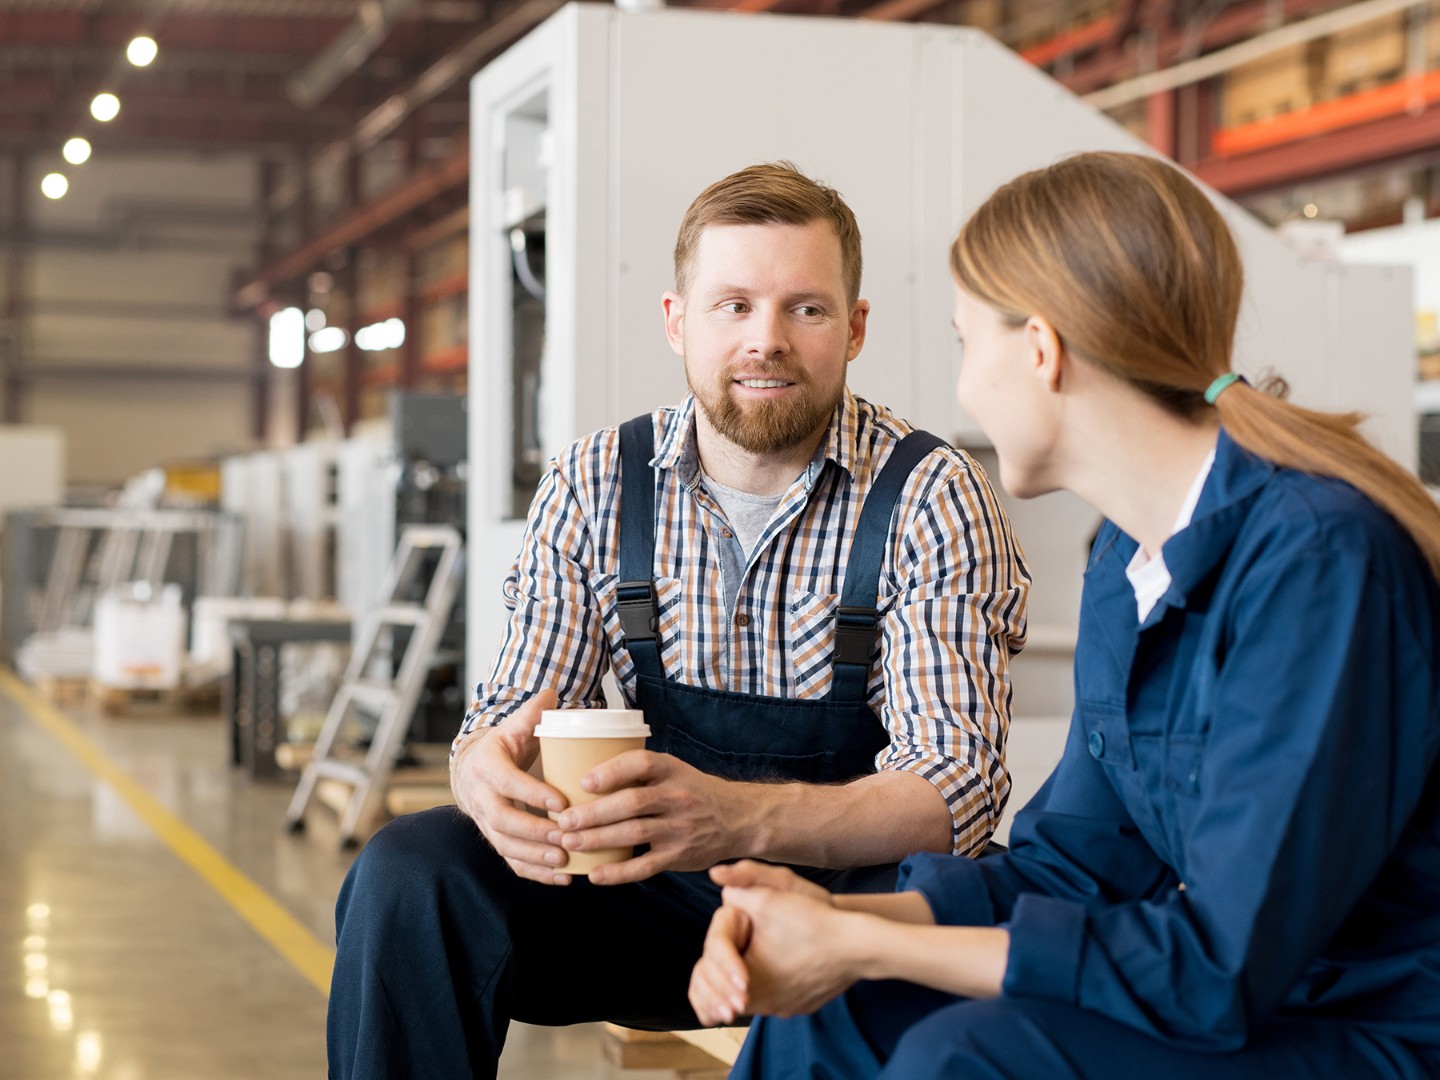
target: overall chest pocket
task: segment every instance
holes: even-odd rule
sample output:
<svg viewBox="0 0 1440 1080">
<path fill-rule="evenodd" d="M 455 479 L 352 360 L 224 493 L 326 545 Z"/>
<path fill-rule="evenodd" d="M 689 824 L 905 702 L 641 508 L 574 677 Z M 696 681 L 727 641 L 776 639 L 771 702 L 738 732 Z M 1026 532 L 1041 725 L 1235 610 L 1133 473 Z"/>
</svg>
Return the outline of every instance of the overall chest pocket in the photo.
<svg viewBox="0 0 1440 1080">
<path fill-rule="evenodd" d="M 832 679 L 835 632 L 835 619 L 838 607 L 838 596 L 798 592 L 792 595 L 788 607 L 788 648 L 794 696 L 808 698 L 820 697 L 828 693 Z"/>
</svg>

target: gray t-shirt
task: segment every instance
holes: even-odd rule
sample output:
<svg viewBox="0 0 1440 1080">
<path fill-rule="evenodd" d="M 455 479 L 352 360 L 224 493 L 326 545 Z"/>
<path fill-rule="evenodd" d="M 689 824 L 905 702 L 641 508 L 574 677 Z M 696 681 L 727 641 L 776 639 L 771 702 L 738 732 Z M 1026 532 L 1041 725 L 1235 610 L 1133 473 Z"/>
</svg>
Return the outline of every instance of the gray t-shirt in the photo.
<svg viewBox="0 0 1440 1080">
<path fill-rule="evenodd" d="M 783 493 L 774 496 L 752 494 L 721 485 L 702 470 L 701 476 L 706 490 L 720 506 L 729 522 L 747 560 L 766 525 L 783 498 Z"/>
</svg>

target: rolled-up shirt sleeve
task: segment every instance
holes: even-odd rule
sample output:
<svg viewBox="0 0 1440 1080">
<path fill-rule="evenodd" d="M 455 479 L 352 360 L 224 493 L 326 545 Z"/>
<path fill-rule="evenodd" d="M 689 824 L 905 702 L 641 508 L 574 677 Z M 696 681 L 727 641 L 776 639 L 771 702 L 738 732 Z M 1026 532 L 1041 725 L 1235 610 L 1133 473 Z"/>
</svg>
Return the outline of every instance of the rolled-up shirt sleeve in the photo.
<svg viewBox="0 0 1440 1080">
<path fill-rule="evenodd" d="M 591 588 L 592 543 L 587 524 L 589 519 L 566 477 L 562 462 L 553 462 L 541 481 L 529 512 L 520 553 L 504 582 L 503 591 L 509 617 L 500 649 L 487 678 L 478 684 L 459 733 L 452 744 L 452 755 L 484 728 L 496 725 L 541 689 L 553 689 L 563 704 L 597 708 L 605 704 L 601 684 L 609 656 L 599 608 Z"/>
</svg>

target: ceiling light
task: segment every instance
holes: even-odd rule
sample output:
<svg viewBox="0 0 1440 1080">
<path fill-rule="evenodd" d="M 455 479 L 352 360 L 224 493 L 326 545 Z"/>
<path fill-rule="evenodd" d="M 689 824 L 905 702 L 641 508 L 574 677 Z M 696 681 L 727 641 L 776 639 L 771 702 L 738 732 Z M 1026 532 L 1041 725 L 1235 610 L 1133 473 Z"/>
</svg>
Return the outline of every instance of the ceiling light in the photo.
<svg viewBox="0 0 1440 1080">
<path fill-rule="evenodd" d="M 82 137 L 75 137 L 68 140 L 64 145 L 62 153 L 66 161 L 73 165 L 80 165 L 88 161 L 92 152 L 91 144 Z"/>
<path fill-rule="evenodd" d="M 289 307 L 276 312 L 271 316 L 269 324 L 269 359 L 274 366 L 281 368 L 298 368 L 305 358 L 305 337 L 304 314 L 299 308 Z"/>
<path fill-rule="evenodd" d="M 41 182 L 41 191 L 48 198 L 55 200 L 62 198 L 68 191 L 68 179 L 62 174 L 53 172 L 46 175 Z"/>
<path fill-rule="evenodd" d="M 349 340 L 346 332 L 342 327 L 328 326 L 310 335 L 308 342 L 311 351 L 317 353 L 329 353 L 345 348 Z"/>
<path fill-rule="evenodd" d="M 156 43 L 151 37 L 141 35 L 132 39 L 127 48 L 126 55 L 131 64 L 138 67 L 148 66 L 156 57 L 158 53 L 158 48 Z"/>
<path fill-rule="evenodd" d="M 392 318 L 367 326 L 356 331 L 355 340 L 358 347 L 366 351 L 383 351 L 401 347 L 405 340 L 405 327 L 403 321 L 398 318 Z"/>
<path fill-rule="evenodd" d="M 118 114 L 120 110 L 120 103 L 118 97 L 111 93 L 105 92 L 95 96 L 91 103 L 90 110 L 93 117 L 98 121 L 105 122 L 113 120 Z"/>
</svg>

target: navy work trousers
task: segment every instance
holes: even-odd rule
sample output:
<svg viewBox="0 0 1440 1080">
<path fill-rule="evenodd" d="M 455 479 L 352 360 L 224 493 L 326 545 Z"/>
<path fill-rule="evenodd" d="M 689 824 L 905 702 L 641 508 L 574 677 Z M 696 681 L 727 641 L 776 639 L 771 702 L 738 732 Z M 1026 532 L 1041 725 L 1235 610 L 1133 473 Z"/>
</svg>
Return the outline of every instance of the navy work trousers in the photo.
<svg viewBox="0 0 1440 1080">
<path fill-rule="evenodd" d="M 687 1000 L 688 981 L 720 893 L 703 874 L 664 874 L 643 883 L 614 887 L 591 886 L 583 877 L 563 888 L 516 878 L 470 820 L 451 806 L 398 818 L 371 839 L 357 859 L 340 891 L 336 913 L 338 951 L 331 992 L 327 1031 L 331 1080 L 494 1077 L 509 1021 L 557 1025 L 606 1019 L 634 1027 L 662 1030 L 699 1026 Z"/>
<path fill-rule="evenodd" d="M 762 1018 L 753 1024 L 731 1080 L 1152 1080 L 1285 1080 L 1304 1077 L 1343 1080 L 1432 1080 L 1437 1063 L 1403 1041 L 1374 1035 L 1342 1021 L 1280 1017 L 1255 1034 L 1249 1046 L 1230 1054 L 1203 1053 L 1171 1045 L 1078 1007 L 1032 999 L 965 1000 L 902 982 L 862 982 L 812 1015 L 783 1020 Z"/>
</svg>

